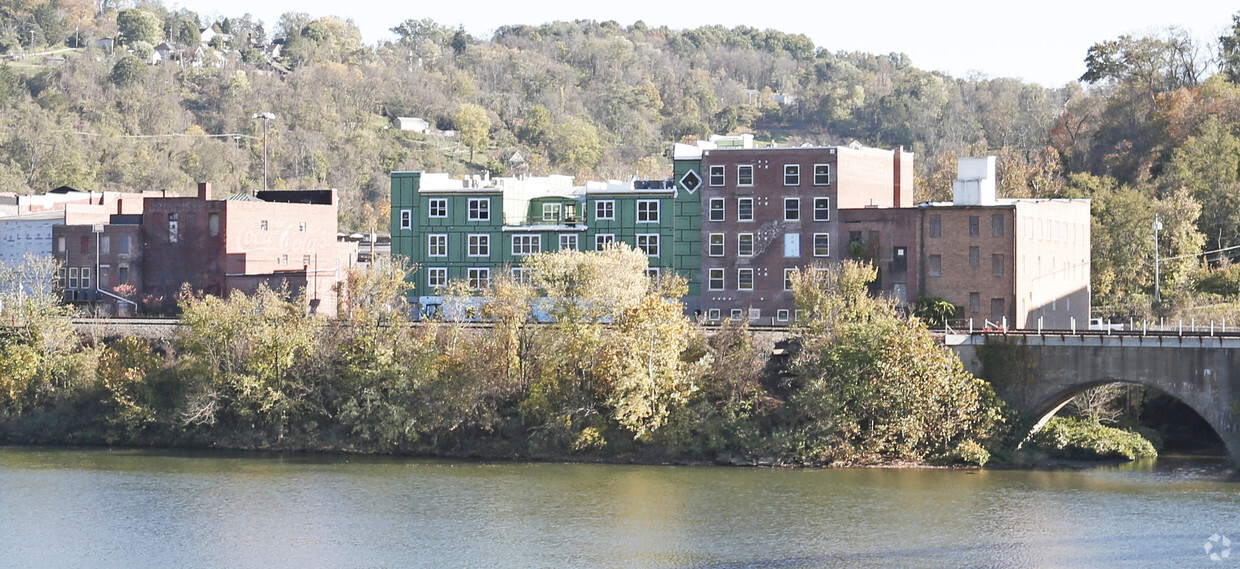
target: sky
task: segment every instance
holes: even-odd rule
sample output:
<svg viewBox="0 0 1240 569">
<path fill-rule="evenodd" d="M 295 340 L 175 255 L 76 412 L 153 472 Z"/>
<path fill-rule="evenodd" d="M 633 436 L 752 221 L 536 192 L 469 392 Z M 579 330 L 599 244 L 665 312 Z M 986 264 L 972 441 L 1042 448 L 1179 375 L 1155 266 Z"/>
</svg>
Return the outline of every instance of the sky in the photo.
<svg viewBox="0 0 1240 569">
<path fill-rule="evenodd" d="M 1144 35 L 1175 26 L 1188 30 L 1200 41 L 1213 43 L 1229 26 L 1240 5 L 1223 0 L 1107 0 L 1047 0 L 1026 3 L 1001 0 L 950 0 L 943 2 L 902 0 L 870 1 L 785 0 L 768 4 L 758 2 L 661 0 L 626 0 L 618 2 L 506 1 L 486 0 L 402 3 L 389 0 L 261 0 L 185 0 L 165 3 L 166 7 L 190 9 L 205 17 L 252 15 L 273 31 L 282 12 L 303 11 L 314 17 L 335 16 L 354 20 L 367 44 L 395 38 L 389 29 L 408 19 L 428 18 L 452 27 L 462 25 L 473 36 L 486 39 L 501 25 L 539 24 L 560 20 L 613 20 L 625 26 L 641 20 L 651 27 L 683 29 L 709 25 L 746 26 L 802 34 L 829 51 L 903 52 L 917 68 L 943 71 L 960 78 L 976 73 L 992 77 L 1012 77 L 1054 88 L 1075 80 L 1085 71 L 1083 60 L 1090 45 L 1126 34 Z"/>
</svg>

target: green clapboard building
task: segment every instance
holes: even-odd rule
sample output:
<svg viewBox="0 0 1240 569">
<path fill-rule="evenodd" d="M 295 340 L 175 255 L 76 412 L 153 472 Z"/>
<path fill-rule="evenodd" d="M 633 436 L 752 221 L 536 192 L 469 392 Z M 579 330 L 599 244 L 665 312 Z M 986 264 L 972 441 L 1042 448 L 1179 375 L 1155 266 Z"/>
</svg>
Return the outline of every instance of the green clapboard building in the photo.
<svg viewBox="0 0 1240 569">
<path fill-rule="evenodd" d="M 480 178 L 451 178 L 448 174 L 407 171 L 392 172 L 392 254 L 403 257 L 420 267 L 412 278 L 411 300 L 429 315 L 441 304 L 440 290 L 451 281 L 465 281 L 472 289 L 484 288 L 499 271 L 514 271 L 520 278 L 523 258 L 534 253 L 567 250 L 597 250 L 613 242 L 624 242 L 647 253 L 652 278 L 675 271 L 691 282 L 686 304 L 693 309 L 699 289 L 700 206 L 696 183 L 685 188 L 686 174 L 697 167 L 694 161 L 676 164 L 677 180 L 637 180 L 626 182 L 589 182 L 583 186 L 573 185 L 572 176 Z"/>
</svg>

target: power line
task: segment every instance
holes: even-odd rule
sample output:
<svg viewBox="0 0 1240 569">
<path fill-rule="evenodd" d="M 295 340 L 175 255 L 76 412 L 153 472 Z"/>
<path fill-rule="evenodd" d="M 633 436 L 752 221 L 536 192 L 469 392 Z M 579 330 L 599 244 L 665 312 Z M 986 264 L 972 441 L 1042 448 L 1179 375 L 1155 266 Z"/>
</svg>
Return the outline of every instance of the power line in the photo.
<svg viewBox="0 0 1240 569">
<path fill-rule="evenodd" d="M 182 133 L 164 134 L 142 135 L 112 134 L 97 133 L 69 130 L 54 130 L 52 131 L 42 131 L 48 133 L 67 133 L 90 137 L 109 137 L 135 139 L 183 138 L 231 138 L 235 139 L 240 138 L 258 140 L 260 137 L 252 135 L 237 133 L 210 134 L 206 133 L 202 134 L 188 134 Z M 0 126 L 0 130 L 12 131 L 19 129 L 12 127 Z"/>
</svg>

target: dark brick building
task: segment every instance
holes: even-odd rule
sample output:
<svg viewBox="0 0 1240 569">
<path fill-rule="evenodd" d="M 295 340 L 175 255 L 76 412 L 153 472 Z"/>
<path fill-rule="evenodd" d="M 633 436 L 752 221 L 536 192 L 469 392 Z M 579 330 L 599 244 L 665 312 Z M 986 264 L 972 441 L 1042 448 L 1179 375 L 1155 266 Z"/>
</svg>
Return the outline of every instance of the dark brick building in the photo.
<svg viewBox="0 0 1240 569">
<path fill-rule="evenodd" d="M 224 296 L 235 290 L 251 293 L 263 282 L 274 288 L 287 284 L 292 290 L 305 292 L 310 311 L 334 316 L 338 302 L 336 285 L 344 280 L 356 257 L 356 243 L 337 243 L 337 202 L 335 190 L 257 192 L 257 197 L 241 194 L 220 200 L 212 199 L 210 185 L 203 183 L 195 197 L 146 198 L 142 227 L 144 254 L 145 292 L 170 304 L 183 283 L 208 294 Z"/>
<path fill-rule="evenodd" d="M 858 147 L 736 148 L 701 150 L 701 192 L 702 308 L 708 321 L 729 318 L 780 324 L 789 323 L 794 315 L 792 296 L 788 286 L 790 273 L 800 268 L 837 263 L 846 256 L 847 246 L 839 246 L 844 236 L 839 212 L 846 209 L 912 207 L 913 155 L 900 149 L 892 151 Z"/>
</svg>

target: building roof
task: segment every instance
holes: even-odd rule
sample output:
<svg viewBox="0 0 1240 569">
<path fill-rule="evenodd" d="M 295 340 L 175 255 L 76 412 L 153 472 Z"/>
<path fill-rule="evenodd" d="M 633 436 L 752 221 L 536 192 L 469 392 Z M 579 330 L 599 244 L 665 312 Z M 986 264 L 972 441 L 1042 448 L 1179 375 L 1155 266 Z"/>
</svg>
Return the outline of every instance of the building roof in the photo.
<svg viewBox="0 0 1240 569">
<path fill-rule="evenodd" d="M 36 221 L 59 220 L 63 220 L 65 216 L 65 210 L 55 210 L 50 212 L 32 213 L 0 217 L 0 221 Z"/>
<path fill-rule="evenodd" d="M 237 194 L 233 194 L 222 201 L 254 202 L 260 202 L 265 201 L 260 199 L 249 194 L 243 193 L 239 193 Z"/>
<path fill-rule="evenodd" d="M 265 190 L 256 192 L 256 197 L 260 200 L 268 202 L 287 203 L 295 203 L 321 205 L 331 205 L 333 202 L 333 190 Z"/>
</svg>

